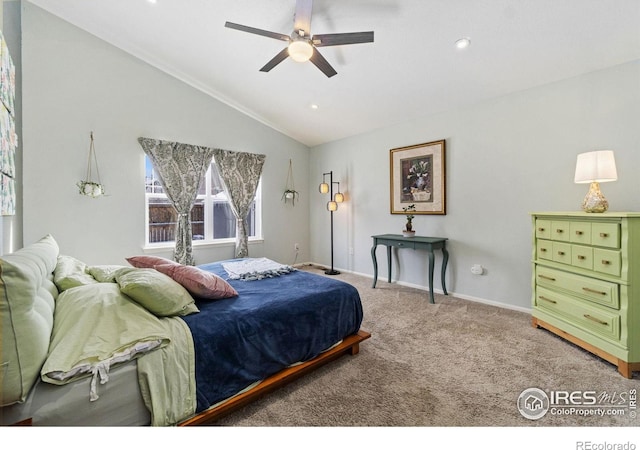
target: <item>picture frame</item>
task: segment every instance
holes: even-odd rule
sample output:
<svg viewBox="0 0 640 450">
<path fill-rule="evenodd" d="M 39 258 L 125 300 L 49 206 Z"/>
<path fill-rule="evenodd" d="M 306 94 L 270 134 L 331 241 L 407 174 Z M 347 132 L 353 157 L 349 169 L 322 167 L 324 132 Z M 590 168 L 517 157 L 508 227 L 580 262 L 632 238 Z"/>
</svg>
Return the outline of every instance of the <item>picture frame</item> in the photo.
<svg viewBox="0 0 640 450">
<path fill-rule="evenodd" d="M 410 205 L 415 205 L 414 215 L 423 214 L 446 215 L 446 200 L 445 139 L 431 142 L 396 148 L 390 150 L 390 210 L 391 214 L 406 214 L 404 208 Z"/>
</svg>

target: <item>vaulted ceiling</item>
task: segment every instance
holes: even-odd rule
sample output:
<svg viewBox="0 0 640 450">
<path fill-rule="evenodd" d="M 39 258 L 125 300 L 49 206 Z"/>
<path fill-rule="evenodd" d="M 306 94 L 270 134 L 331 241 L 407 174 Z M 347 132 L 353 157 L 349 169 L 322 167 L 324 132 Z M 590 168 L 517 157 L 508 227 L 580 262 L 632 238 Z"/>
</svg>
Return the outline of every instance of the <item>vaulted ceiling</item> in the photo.
<svg viewBox="0 0 640 450">
<path fill-rule="evenodd" d="M 374 43 L 320 48 L 321 53 L 338 73 L 330 79 L 309 62 L 297 63 L 288 58 L 266 74 L 258 70 L 286 46 L 285 42 L 224 27 L 226 21 L 289 35 L 293 30 L 294 0 L 27 0 L 32 3 L 172 75 L 310 147 L 438 112 L 453 109 L 521 90 L 640 59 L 640 0 L 314 0 L 310 31 L 314 34 L 375 31 Z M 469 37 L 471 45 L 462 51 L 455 46 L 456 40 Z"/>
</svg>

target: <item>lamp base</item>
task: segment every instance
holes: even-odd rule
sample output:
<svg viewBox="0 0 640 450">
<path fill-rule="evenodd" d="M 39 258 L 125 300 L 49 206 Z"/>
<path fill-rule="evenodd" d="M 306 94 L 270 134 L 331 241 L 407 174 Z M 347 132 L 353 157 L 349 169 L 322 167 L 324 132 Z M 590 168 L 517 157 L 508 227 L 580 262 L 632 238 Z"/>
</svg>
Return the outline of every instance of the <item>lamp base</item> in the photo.
<svg viewBox="0 0 640 450">
<path fill-rule="evenodd" d="M 582 203 L 582 208 L 585 212 L 592 213 L 601 213 L 605 212 L 608 208 L 608 202 L 600 190 L 598 182 L 591 182 L 589 190 L 584 199 Z"/>
<path fill-rule="evenodd" d="M 340 272 L 333 269 L 326 269 L 324 273 L 328 275 L 336 275 L 340 274 Z"/>
</svg>

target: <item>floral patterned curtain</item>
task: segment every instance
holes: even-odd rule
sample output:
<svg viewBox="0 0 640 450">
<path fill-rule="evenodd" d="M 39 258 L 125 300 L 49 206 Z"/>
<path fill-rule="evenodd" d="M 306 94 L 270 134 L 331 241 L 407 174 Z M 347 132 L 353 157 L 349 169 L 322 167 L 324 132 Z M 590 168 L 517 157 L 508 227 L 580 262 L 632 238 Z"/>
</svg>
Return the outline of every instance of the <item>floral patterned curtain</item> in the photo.
<svg viewBox="0 0 640 450">
<path fill-rule="evenodd" d="M 138 141 L 151 160 L 166 194 L 177 211 L 178 217 L 176 228 L 174 259 L 181 264 L 194 265 L 194 261 L 192 253 L 192 231 L 190 213 L 197 196 L 199 185 L 212 160 L 214 149 L 205 147 L 140 137 Z"/>
<path fill-rule="evenodd" d="M 248 236 L 245 221 L 254 198 L 266 155 L 262 155 L 242 152 L 236 152 L 218 149 L 213 149 L 215 162 L 219 170 L 231 208 L 236 218 L 236 258 L 248 257 Z"/>
</svg>

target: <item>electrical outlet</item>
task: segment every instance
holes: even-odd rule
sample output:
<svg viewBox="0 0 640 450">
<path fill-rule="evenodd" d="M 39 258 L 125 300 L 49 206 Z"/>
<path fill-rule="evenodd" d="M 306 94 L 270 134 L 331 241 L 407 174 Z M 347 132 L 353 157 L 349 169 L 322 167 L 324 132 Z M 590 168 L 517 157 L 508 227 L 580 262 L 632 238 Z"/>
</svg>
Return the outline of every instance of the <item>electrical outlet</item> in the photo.
<svg viewBox="0 0 640 450">
<path fill-rule="evenodd" d="M 482 275 L 484 272 L 484 268 L 479 264 L 474 264 L 471 268 L 471 273 L 475 275 Z"/>
<path fill-rule="evenodd" d="M 299 244 L 297 243 L 294 244 L 294 249 L 296 252 L 300 250 Z"/>
</svg>

